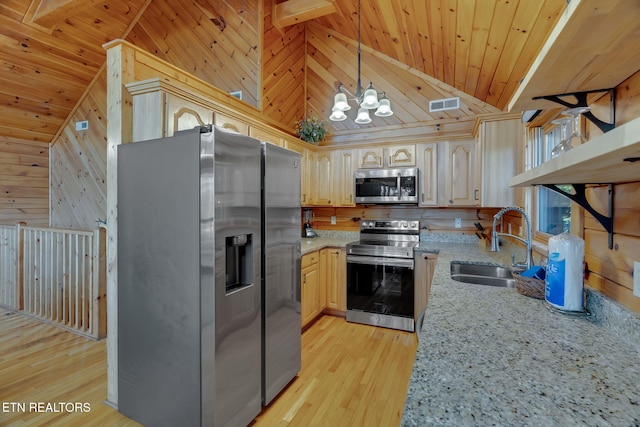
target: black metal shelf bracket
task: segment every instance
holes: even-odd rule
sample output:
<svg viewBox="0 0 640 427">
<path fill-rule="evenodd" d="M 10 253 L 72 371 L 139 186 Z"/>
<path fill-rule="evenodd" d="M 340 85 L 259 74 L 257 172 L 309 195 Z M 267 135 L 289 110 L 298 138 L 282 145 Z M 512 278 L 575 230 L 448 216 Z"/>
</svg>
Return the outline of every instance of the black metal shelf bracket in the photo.
<svg viewBox="0 0 640 427">
<path fill-rule="evenodd" d="M 567 197 L 579 205 L 592 215 L 605 229 L 609 233 L 608 245 L 609 249 L 613 249 L 613 230 L 614 200 L 613 196 L 614 188 L 613 184 L 608 184 L 608 208 L 609 214 L 606 216 L 595 210 L 586 198 L 586 184 L 571 184 L 574 190 L 574 194 L 565 191 L 554 184 L 542 184 L 543 186 L 563 195 Z"/>
<path fill-rule="evenodd" d="M 599 119 L 590 111 L 583 113 L 584 117 L 593 123 L 604 133 L 605 133 L 615 128 L 615 109 L 616 91 L 614 87 L 610 89 L 604 89 L 562 94 L 554 95 L 550 95 L 534 97 L 533 100 L 541 99 L 545 99 L 562 105 L 569 108 L 588 107 L 588 103 L 587 96 L 592 93 L 609 92 L 610 109 L 611 111 L 612 123 L 605 122 Z M 569 102 L 562 98 L 570 96 L 575 97 L 576 101 L 575 103 Z"/>
</svg>

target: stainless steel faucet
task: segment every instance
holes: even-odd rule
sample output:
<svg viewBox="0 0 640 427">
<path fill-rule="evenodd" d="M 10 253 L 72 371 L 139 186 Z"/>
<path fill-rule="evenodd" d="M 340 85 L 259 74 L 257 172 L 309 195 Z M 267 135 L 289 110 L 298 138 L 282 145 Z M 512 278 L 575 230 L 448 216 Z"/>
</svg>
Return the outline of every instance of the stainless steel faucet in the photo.
<svg viewBox="0 0 640 427">
<path fill-rule="evenodd" d="M 532 257 L 531 223 L 528 215 L 521 207 L 505 207 L 496 214 L 494 216 L 492 234 L 491 251 L 496 252 L 500 250 L 499 247 L 498 236 L 510 236 L 520 241 L 526 245 L 526 258 L 525 262 L 515 263 L 515 256 L 512 252 L 512 267 L 524 268 L 528 269 L 533 266 Z M 508 211 L 517 211 L 524 217 L 526 225 L 526 240 L 518 236 L 507 233 L 498 233 L 496 230 L 497 221 Z"/>
</svg>

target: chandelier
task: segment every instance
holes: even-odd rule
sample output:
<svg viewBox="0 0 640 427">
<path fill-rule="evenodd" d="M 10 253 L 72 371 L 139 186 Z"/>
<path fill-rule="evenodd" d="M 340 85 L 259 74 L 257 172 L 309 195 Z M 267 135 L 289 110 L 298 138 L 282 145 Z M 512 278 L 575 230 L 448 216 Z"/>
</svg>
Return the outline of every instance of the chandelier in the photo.
<svg viewBox="0 0 640 427">
<path fill-rule="evenodd" d="M 374 114 L 379 117 L 387 117 L 393 115 L 389 101 L 384 92 L 378 93 L 371 82 L 370 82 L 363 94 L 361 83 L 361 23 L 360 0 L 358 0 L 358 33 L 357 58 L 358 72 L 356 93 L 352 94 L 348 89 L 341 84 L 339 84 L 338 90 L 334 97 L 334 103 L 332 109 L 332 113 L 329 118 L 332 121 L 341 121 L 347 118 L 345 112 L 351 109 L 347 97 L 347 93 L 359 106 L 357 116 L 354 122 L 360 124 L 369 124 L 372 120 L 369 114 L 369 110 L 377 109 Z M 383 97 L 378 101 L 379 94 Z"/>
</svg>

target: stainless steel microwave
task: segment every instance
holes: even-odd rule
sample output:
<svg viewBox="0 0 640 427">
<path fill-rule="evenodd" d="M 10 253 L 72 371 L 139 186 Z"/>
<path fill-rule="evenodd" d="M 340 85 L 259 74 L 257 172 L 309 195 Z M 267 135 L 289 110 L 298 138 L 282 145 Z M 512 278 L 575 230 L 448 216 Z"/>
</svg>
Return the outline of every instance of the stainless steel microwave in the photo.
<svg viewBox="0 0 640 427">
<path fill-rule="evenodd" d="M 419 179 L 418 175 L 419 173 L 418 168 L 399 168 L 395 169 L 373 169 L 359 170 L 355 171 L 355 202 L 358 204 L 388 204 L 392 203 L 407 204 L 417 204 L 419 191 L 418 186 Z"/>
</svg>

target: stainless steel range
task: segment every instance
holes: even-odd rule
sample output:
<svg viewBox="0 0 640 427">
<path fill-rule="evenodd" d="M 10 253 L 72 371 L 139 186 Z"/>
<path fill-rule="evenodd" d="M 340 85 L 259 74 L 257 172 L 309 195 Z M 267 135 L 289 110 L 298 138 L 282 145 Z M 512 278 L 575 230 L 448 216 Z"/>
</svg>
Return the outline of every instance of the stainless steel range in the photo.
<svg viewBox="0 0 640 427">
<path fill-rule="evenodd" d="M 362 220 L 360 228 L 360 241 L 347 244 L 347 321 L 410 331 L 414 331 L 414 250 L 419 242 L 419 222 L 398 220 Z"/>
</svg>

